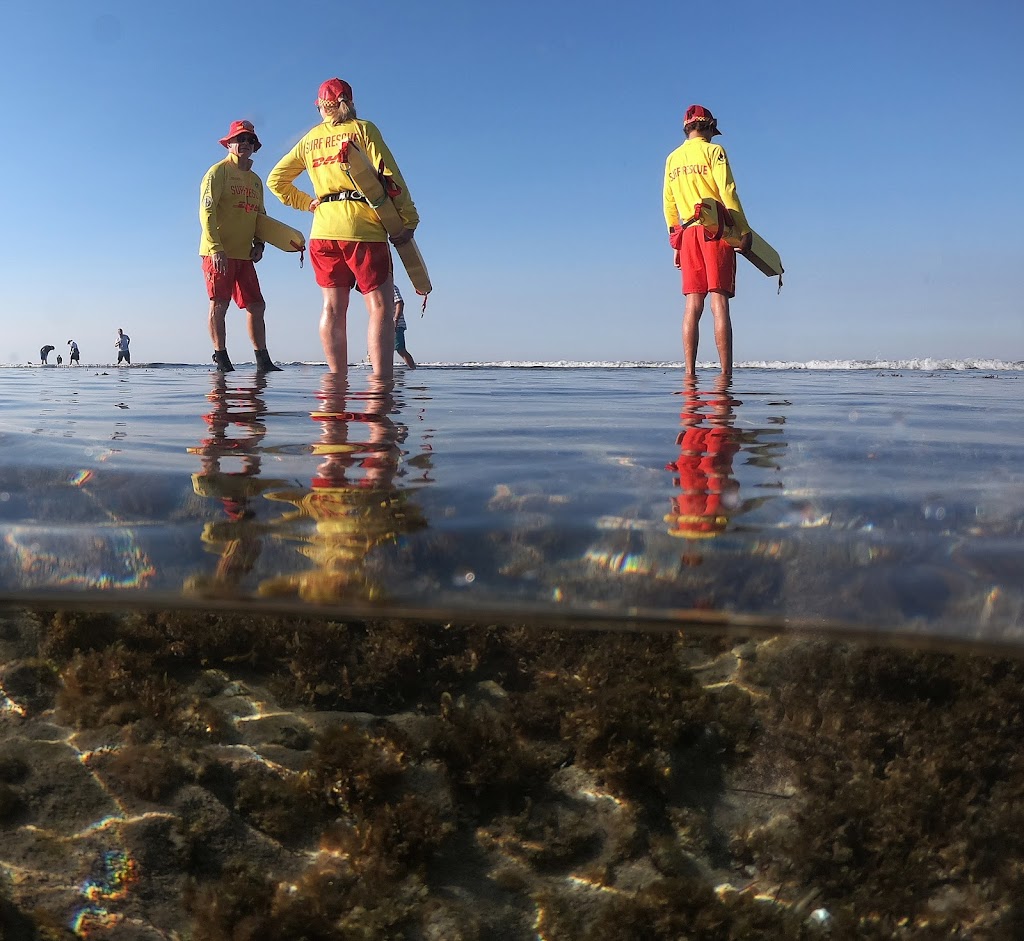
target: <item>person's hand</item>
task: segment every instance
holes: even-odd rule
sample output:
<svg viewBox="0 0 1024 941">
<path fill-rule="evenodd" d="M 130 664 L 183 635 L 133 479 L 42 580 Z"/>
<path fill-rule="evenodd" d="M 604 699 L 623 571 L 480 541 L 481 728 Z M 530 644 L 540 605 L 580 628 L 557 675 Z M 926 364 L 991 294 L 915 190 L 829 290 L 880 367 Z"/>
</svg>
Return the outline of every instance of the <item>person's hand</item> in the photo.
<svg viewBox="0 0 1024 941">
<path fill-rule="evenodd" d="M 677 269 L 681 269 L 680 255 L 679 251 L 674 251 L 674 265 Z"/>
<path fill-rule="evenodd" d="M 404 228 L 399 234 L 390 237 L 390 242 L 396 247 L 403 245 L 410 241 L 414 235 L 414 230 L 408 228 Z"/>
<path fill-rule="evenodd" d="M 315 198 L 311 200 L 307 211 L 313 212 L 317 209 L 321 202 L 320 198 Z"/>
<path fill-rule="evenodd" d="M 752 243 L 752 232 L 748 231 L 741 238 L 740 244 L 737 249 L 738 253 L 745 254 L 751 249 Z"/>
<path fill-rule="evenodd" d="M 254 245 L 250 253 L 250 258 L 254 263 L 258 263 L 262 259 L 265 248 L 265 244 L 261 242 L 256 242 Z"/>
<path fill-rule="evenodd" d="M 225 252 L 221 251 L 212 253 L 212 263 L 214 271 L 218 274 L 226 274 L 227 271 L 226 256 Z"/>
</svg>

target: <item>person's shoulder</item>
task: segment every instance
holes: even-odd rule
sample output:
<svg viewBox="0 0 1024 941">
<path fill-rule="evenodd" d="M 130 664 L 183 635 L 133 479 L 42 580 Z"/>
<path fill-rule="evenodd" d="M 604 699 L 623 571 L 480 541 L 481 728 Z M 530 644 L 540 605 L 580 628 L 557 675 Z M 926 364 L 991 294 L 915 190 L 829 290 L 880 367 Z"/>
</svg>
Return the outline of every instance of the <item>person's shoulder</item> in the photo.
<svg viewBox="0 0 1024 941">
<path fill-rule="evenodd" d="M 204 175 L 204 179 L 213 177 L 225 172 L 230 162 L 225 158 L 210 166 Z"/>
<path fill-rule="evenodd" d="M 369 137 L 381 140 L 382 136 L 381 132 L 377 125 L 371 121 L 364 119 L 356 119 L 354 123 L 358 125 L 363 134 Z"/>
</svg>

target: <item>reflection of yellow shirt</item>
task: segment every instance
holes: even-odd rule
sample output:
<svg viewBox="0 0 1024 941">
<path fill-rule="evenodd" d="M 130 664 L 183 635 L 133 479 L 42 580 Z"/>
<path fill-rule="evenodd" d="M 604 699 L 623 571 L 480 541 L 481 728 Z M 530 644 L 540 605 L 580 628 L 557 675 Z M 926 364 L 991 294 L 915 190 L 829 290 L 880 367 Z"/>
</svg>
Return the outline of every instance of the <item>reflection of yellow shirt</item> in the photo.
<svg viewBox="0 0 1024 941">
<path fill-rule="evenodd" d="M 318 198 L 333 193 L 358 190 L 346 171 L 341 167 L 339 153 L 341 142 L 354 139 L 373 165 L 379 168 L 401 188 L 401 192 L 392 199 L 406 226 L 411 229 L 419 223 L 419 216 L 395 161 L 375 125 L 368 121 L 355 120 L 336 124 L 322 123 L 311 130 L 300 140 L 294 149 L 283 157 L 268 175 L 267 187 L 286 205 L 305 212 L 314 197 L 297 188 L 292 182 L 305 170 L 308 174 Z M 386 242 L 387 234 L 375 212 L 366 202 L 345 200 L 322 203 L 315 211 L 310 238 L 374 242 Z"/>
<path fill-rule="evenodd" d="M 717 200 L 732 211 L 739 236 L 745 234 L 750 228 L 741 205 L 725 151 L 721 146 L 699 138 L 690 138 L 671 153 L 666 162 L 664 185 L 664 212 L 666 223 L 669 228 L 693 218 L 695 206 L 707 197 Z"/>
<path fill-rule="evenodd" d="M 229 259 L 249 259 L 253 247 L 257 215 L 265 212 L 262 182 L 254 171 L 240 169 L 236 156 L 230 155 L 209 169 L 202 181 L 199 214 L 202 232 L 199 254 L 204 256 L 224 251 Z"/>
</svg>

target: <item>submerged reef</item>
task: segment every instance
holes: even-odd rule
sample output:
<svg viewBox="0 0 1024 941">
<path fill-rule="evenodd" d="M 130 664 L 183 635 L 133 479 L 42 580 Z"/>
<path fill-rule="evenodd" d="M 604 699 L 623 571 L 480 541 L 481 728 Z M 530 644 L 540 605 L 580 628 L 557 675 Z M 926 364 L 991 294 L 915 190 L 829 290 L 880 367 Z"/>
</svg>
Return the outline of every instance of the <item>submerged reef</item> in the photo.
<svg viewBox="0 0 1024 941">
<path fill-rule="evenodd" d="M 608 939 L 1010 938 L 1024 936 L 1024 663 L 979 652 L 922 651 L 811 637 L 746 638 L 679 631 L 558 630 L 531 625 L 348 621 L 189 611 L 93 612 L 30 610 L 0 616 L 0 938 L 127 937 L 224 941 L 250 938 L 594 941 Z"/>
</svg>

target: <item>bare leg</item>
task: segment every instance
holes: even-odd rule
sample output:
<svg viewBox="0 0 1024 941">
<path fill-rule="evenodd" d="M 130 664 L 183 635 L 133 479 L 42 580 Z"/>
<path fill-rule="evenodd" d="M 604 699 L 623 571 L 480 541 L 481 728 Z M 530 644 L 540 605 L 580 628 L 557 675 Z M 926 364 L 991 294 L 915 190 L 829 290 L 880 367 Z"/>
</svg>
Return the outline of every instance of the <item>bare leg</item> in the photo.
<svg viewBox="0 0 1024 941">
<path fill-rule="evenodd" d="M 349 302 L 350 288 L 322 287 L 323 305 L 320 323 L 320 336 L 327 364 L 332 373 L 343 373 L 347 371 L 348 362 L 347 347 L 347 310 Z"/>
<path fill-rule="evenodd" d="M 733 337 L 731 321 L 729 298 L 723 294 L 712 291 L 710 303 L 714 319 L 715 336 L 723 377 L 732 375 L 733 359 Z"/>
<path fill-rule="evenodd" d="M 215 350 L 222 350 L 226 348 L 226 314 L 230 300 L 218 300 L 210 299 L 208 324 L 210 337 Z"/>
<path fill-rule="evenodd" d="M 265 311 L 266 307 L 265 302 L 255 302 L 250 304 L 247 310 L 247 321 L 249 334 L 254 350 L 261 350 L 266 348 Z"/>
<path fill-rule="evenodd" d="M 405 362 L 409 369 L 413 369 L 417 368 L 417 364 L 415 363 L 414 359 L 409 352 L 406 350 L 399 353 L 401 357 Z"/>
<path fill-rule="evenodd" d="M 383 380 L 393 378 L 394 332 L 394 293 L 393 280 L 390 276 L 386 283 L 378 289 L 364 294 L 369 317 L 368 323 L 367 344 L 374 377 Z"/>
<path fill-rule="evenodd" d="M 705 294 L 693 293 L 685 295 L 685 306 L 683 326 L 683 342 L 686 376 L 695 376 L 695 368 L 699 338 L 699 321 L 703 311 Z"/>
</svg>

